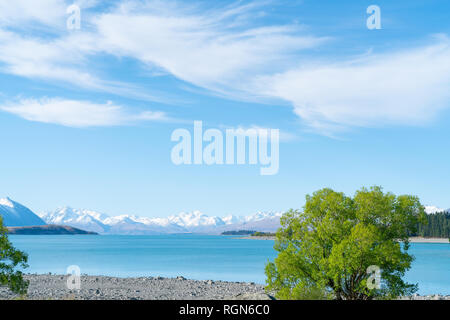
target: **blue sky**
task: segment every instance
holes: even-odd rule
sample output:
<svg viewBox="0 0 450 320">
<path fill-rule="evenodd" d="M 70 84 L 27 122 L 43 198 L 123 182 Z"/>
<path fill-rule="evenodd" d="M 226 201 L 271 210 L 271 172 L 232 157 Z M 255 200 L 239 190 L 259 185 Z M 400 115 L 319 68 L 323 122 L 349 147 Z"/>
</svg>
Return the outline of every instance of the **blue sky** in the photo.
<svg viewBox="0 0 450 320">
<path fill-rule="evenodd" d="M 450 39 L 449 2 L 444 0 L 372 1 L 108 1 L 87 0 L 75 2 L 81 9 L 81 30 L 66 30 L 67 8 L 73 1 L 46 0 L 13 2 L 0 0 L 0 109 L 1 157 L 0 196 L 8 196 L 38 212 L 66 205 L 100 211 L 113 215 L 165 216 L 183 211 L 199 210 L 209 215 L 248 214 L 258 210 L 283 210 L 302 207 L 305 195 L 325 186 L 351 194 L 362 186 L 380 185 L 393 193 L 418 195 L 423 203 L 448 208 L 450 184 Z M 201 120 L 208 128 L 253 127 L 281 129 L 280 168 L 278 175 L 260 176 L 258 166 L 175 166 L 171 161 L 171 133 L 178 128 L 192 129 L 194 120 Z M 382 30 L 367 30 L 367 7 L 373 4 L 380 6 Z"/>
</svg>

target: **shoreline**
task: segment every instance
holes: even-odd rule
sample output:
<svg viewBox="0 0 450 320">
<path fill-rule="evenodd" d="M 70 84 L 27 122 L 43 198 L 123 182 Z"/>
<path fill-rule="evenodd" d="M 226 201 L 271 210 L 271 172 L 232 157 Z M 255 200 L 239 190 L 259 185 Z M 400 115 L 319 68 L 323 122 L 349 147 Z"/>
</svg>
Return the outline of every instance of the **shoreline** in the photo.
<svg viewBox="0 0 450 320">
<path fill-rule="evenodd" d="M 448 243 L 446 244 L 450 243 L 448 238 L 432 238 L 416 237 L 412 237 L 410 238 L 409 239 L 410 243 Z"/>
<path fill-rule="evenodd" d="M 410 243 L 433 243 L 446 244 L 450 243 L 448 238 L 434 238 L 414 237 L 410 237 L 409 239 Z M 245 236 L 241 237 L 238 237 L 238 239 L 242 239 L 261 240 L 275 240 L 275 237 L 269 236 Z"/>
<path fill-rule="evenodd" d="M 192 280 L 179 276 L 175 278 L 151 277 L 132 277 L 126 278 L 103 276 L 80 275 L 80 290 L 74 289 L 70 291 L 67 287 L 68 275 L 36 274 L 27 274 L 23 277 L 30 282 L 28 293 L 24 296 L 14 294 L 4 287 L 0 287 L 0 300 L 254 300 L 258 301 L 265 300 L 276 300 L 271 296 L 265 293 L 263 285 L 245 282 L 235 282 L 204 280 Z M 450 295 L 433 294 L 425 295 L 415 294 L 411 296 L 400 297 L 396 300 L 450 300 Z"/>
<path fill-rule="evenodd" d="M 175 278 L 153 277 L 129 277 L 125 278 L 117 277 L 80 275 L 80 290 L 74 289 L 69 291 L 67 284 L 70 275 L 38 274 L 25 274 L 23 278 L 30 281 L 27 295 L 22 296 L 10 292 L 6 287 L 0 287 L 0 300 L 127 300 L 271 300 L 270 296 L 265 293 L 263 285 L 247 282 L 235 282 L 204 280 L 192 280 L 179 276 Z"/>
<path fill-rule="evenodd" d="M 242 237 L 238 237 L 238 239 L 243 239 L 260 240 L 275 240 L 275 237 L 273 236 L 240 236 Z"/>
</svg>

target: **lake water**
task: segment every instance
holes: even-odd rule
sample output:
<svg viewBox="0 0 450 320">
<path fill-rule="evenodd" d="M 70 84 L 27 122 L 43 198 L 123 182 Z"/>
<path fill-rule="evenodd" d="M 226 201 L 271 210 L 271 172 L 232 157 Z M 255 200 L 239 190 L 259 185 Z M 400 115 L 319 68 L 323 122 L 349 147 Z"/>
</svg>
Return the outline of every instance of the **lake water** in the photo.
<svg viewBox="0 0 450 320">
<path fill-rule="evenodd" d="M 277 255 L 273 247 L 274 241 L 266 240 L 250 240 L 221 236 L 185 235 L 133 236 L 32 236 L 9 235 L 10 239 L 16 247 L 28 253 L 30 266 L 25 272 L 32 273 L 51 273 L 65 274 L 68 265 L 78 265 L 82 273 L 92 275 L 105 275 L 125 277 L 140 276 L 151 276 L 174 277 L 181 275 L 187 278 L 203 280 L 220 280 L 265 283 L 264 267 L 269 258 L 272 262 Z M 405 277 L 410 282 L 419 283 L 419 294 L 432 294 L 436 293 L 450 295 L 450 244 L 411 244 L 410 252 L 416 257 L 412 268 Z"/>
</svg>

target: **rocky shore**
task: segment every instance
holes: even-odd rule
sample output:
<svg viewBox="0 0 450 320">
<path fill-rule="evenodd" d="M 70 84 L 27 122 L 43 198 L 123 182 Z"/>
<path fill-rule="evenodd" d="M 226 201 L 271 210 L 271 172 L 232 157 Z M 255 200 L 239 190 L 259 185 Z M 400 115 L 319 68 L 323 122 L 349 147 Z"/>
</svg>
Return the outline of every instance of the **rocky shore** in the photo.
<svg viewBox="0 0 450 320">
<path fill-rule="evenodd" d="M 415 295 L 400 298 L 399 300 L 449 300 L 450 302 L 450 295 L 441 295 L 437 294 L 431 295 L 425 295 L 413 294 Z"/>
<path fill-rule="evenodd" d="M 274 236 L 246 236 L 242 237 L 239 237 L 239 239 L 243 239 L 260 240 L 275 240 L 276 237 Z"/>
<path fill-rule="evenodd" d="M 153 277 L 123 278 L 100 276 L 92 276 L 82 275 L 80 279 L 80 290 L 68 290 L 67 285 L 68 275 L 26 275 L 25 277 L 30 283 L 27 296 L 21 297 L 12 293 L 4 287 L 0 287 L 0 299 L 49 299 L 60 300 L 64 299 L 75 300 L 197 300 L 220 300 L 229 299 L 258 300 L 271 299 L 265 294 L 263 285 L 251 283 L 237 282 L 188 280 L 182 277 L 172 278 Z"/>
<path fill-rule="evenodd" d="M 408 240 L 412 243 L 444 243 L 448 244 L 450 242 L 448 238 L 430 238 L 416 237 L 412 237 Z"/>
<path fill-rule="evenodd" d="M 34 274 L 24 276 L 30 283 L 27 296 L 19 296 L 12 293 L 4 287 L 0 287 L 0 300 L 20 299 L 41 300 L 269 300 L 274 298 L 265 293 L 262 285 L 252 283 L 238 282 L 188 280 L 182 277 L 173 278 L 151 277 L 123 278 L 100 276 L 93 276 L 81 275 L 80 290 L 68 290 L 67 285 L 68 275 L 38 275 Z M 450 295 L 420 295 L 416 294 L 410 297 L 403 297 L 399 300 L 450 300 Z"/>
</svg>

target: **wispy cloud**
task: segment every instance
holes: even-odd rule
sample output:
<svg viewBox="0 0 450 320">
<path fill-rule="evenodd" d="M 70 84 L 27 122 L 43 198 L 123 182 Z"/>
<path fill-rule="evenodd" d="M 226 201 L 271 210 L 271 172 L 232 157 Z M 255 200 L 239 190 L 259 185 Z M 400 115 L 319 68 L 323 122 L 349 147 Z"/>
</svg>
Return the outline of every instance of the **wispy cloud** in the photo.
<svg viewBox="0 0 450 320">
<path fill-rule="evenodd" d="M 450 107 L 450 40 L 441 36 L 436 42 L 430 45 L 397 52 L 378 55 L 371 55 L 363 59 L 353 60 L 341 64 L 325 63 L 304 67 L 256 80 L 254 89 L 272 97 L 278 97 L 291 102 L 294 107 L 294 112 L 306 122 L 308 126 L 320 132 L 329 134 L 352 127 L 367 127 L 385 125 L 423 125 L 434 119 L 442 109 Z"/>
<path fill-rule="evenodd" d="M 319 45 L 325 38 L 296 34 L 298 27 L 294 25 L 251 27 L 252 10 L 265 4 L 261 2 L 242 5 L 237 2 L 220 9 L 209 9 L 194 4 L 160 1 L 120 1 L 115 8 L 96 15 L 83 15 L 83 25 L 90 25 L 76 32 L 69 32 L 65 28 L 65 7 L 69 2 L 50 0 L 40 0 L 27 5 L 27 1 L 20 1 L 8 4 L 7 19 L 0 26 L 0 70 L 19 76 L 72 84 L 80 88 L 107 92 L 130 97 L 169 103 L 175 100 L 169 92 L 143 90 L 138 84 L 128 84 L 116 79 L 105 79 L 97 75 L 95 59 L 105 54 L 117 57 L 131 57 L 152 68 L 157 69 L 196 86 L 229 96 L 239 88 L 232 84 L 238 81 L 244 82 L 257 74 L 263 74 L 287 61 L 286 57 L 294 52 Z M 50 34 L 18 32 L 14 27 L 19 25 L 34 26 L 43 23 Z M 81 5 L 94 6 L 88 1 L 81 1 Z M 3 1 L 0 5 L 7 6 Z"/>
<path fill-rule="evenodd" d="M 43 39 L 31 36 L 26 37 L 11 31 L 5 31 L 0 28 L 0 71 L 11 74 L 28 78 L 57 82 L 74 85 L 78 88 L 104 92 L 131 98 L 164 103 L 173 103 L 177 99 L 164 93 L 147 89 L 142 89 L 139 85 L 127 83 L 113 79 L 103 79 L 95 75 L 95 64 L 91 60 L 100 50 L 95 43 L 95 38 L 88 34 L 71 34 L 61 38 Z"/>
<path fill-rule="evenodd" d="M 322 57 L 319 64 L 301 55 L 305 50 L 325 44 L 327 38 L 306 35 L 303 31 L 292 25 L 253 28 L 241 23 L 240 14 L 247 14 L 251 7 L 236 7 L 219 14 L 197 12 L 193 9 L 176 6 L 170 6 L 170 14 L 165 15 L 164 6 L 159 2 L 158 11 L 152 5 L 142 10 L 134 4 L 100 16 L 95 22 L 99 33 L 104 42 L 102 46 L 112 53 L 131 56 L 145 63 L 155 65 L 162 68 L 176 77 L 190 83 L 225 95 L 236 97 L 236 92 L 251 96 L 282 99 L 292 104 L 294 113 L 301 118 L 308 128 L 320 133 L 330 135 L 350 128 L 386 125 L 422 125 L 436 117 L 440 110 L 449 107 L 450 95 L 448 89 L 450 82 L 450 51 L 448 38 L 442 36 L 432 44 L 383 54 L 368 53 L 363 59 L 349 57 L 345 62 L 337 63 L 330 57 Z M 234 21 L 239 21 L 238 28 L 231 27 Z"/>
<path fill-rule="evenodd" d="M 144 121 L 170 121 L 169 117 L 163 112 L 155 111 L 148 111 L 134 112 L 119 105 L 116 105 L 111 102 L 104 104 L 99 104 L 87 101 L 67 100 L 56 98 L 45 98 L 40 100 L 32 99 L 27 99 L 21 100 L 17 103 L 0 106 L 0 110 L 11 113 L 30 121 L 56 124 L 71 127 L 89 127 L 129 125 Z"/>
<path fill-rule="evenodd" d="M 158 95 L 139 89 L 139 85 L 126 84 L 114 78 L 105 79 L 95 74 L 95 58 L 102 55 L 131 58 L 154 70 L 160 70 L 196 87 L 221 96 L 244 100 L 253 98 L 263 102 L 276 100 L 290 103 L 296 116 L 300 117 L 309 129 L 328 135 L 351 128 L 385 125 L 422 125 L 436 117 L 442 109 L 449 107 L 450 63 L 450 40 L 443 35 L 429 45 L 379 54 L 369 53 L 363 58 L 344 57 L 338 64 L 331 56 L 319 56 L 321 62 L 313 62 L 310 55 L 305 54 L 310 49 L 326 45 L 329 38 L 316 36 L 295 24 L 271 25 L 254 23 L 265 2 L 236 2 L 219 8 L 197 3 L 184 3 L 173 1 L 120 1 L 105 11 L 86 18 L 89 28 L 76 33 L 59 33 L 53 38 L 38 38 L 33 35 L 25 36 L 6 28 L 25 20 L 52 25 L 51 20 L 64 13 L 60 13 L 61 2 L 54 0 L 33 1 L 32 7 L 49 8 L 50 15 L 42 18 L 39 10 L 25 8 L 27 1 L 8 2 L 0 0 L 0 9 L 5 8 L 8 18 L 0 26 L 0 54 L 1 70 L 20 76 L 73 83 L 82 88 L 105 91 L 116 94 L 158 100 Z M 86 5 L 93 6 L 97 2 L 86 0 Z M 168 93 L 174 87 L 167 87 Z"/>
<path fill-rule="evenodd" d="M 111 12 L 99 15 L 93 22 L 96 27 L 100 44 L 104 50 L 112 54 L 132 57 L 146 64 L 159 67 L 180 79 L 200 87 L 221 92 L 225 91 L 229 92 L 238 89 L 235 85 L 237 81 L 242 83 L 256 75 L 264 74 L 285 67 L 289 55 L 302 50 L 315 47 L 323 43 L 327 39 L 302 34 L 296 25 L 252 27 L 250 20 L 245 25 L 240 19 L 241 15 L 250 10 L 253 6 L 236 6 L 223 11 L 200 10 L 194 5 L 167 4 L 157 1 L 147 1 L 145 6 L 139 6 L 137 2 L 128 2 Z"/>
<path fill-rule="evenodd" d="M 30 22 L 51 26 L 55 26 L 63 21 L 67 6 L 64 1 L 58 0 L 40 0 L 36 1 L 22 0 L 16 0 L 12 1 L 8 0 L 0 0 L 0 25 L 11 27 L 20 27 Z"/>
<path fill-rule="evenodd" d="M 87 9 L 96 6 L 101 0 L 16 0 L 12 1 L 8 0 L 0 0 L 0 26 L 11 27 L 24 30 L 37 29 L 43 30 L 42 27 L 51 27 L 53 32 L 59 30 L 61 33 L 64 29 L 67 16 L 66 11 L 67 7 L 73 4 L 77 5 L 82 9 Z"/>
</svg>

